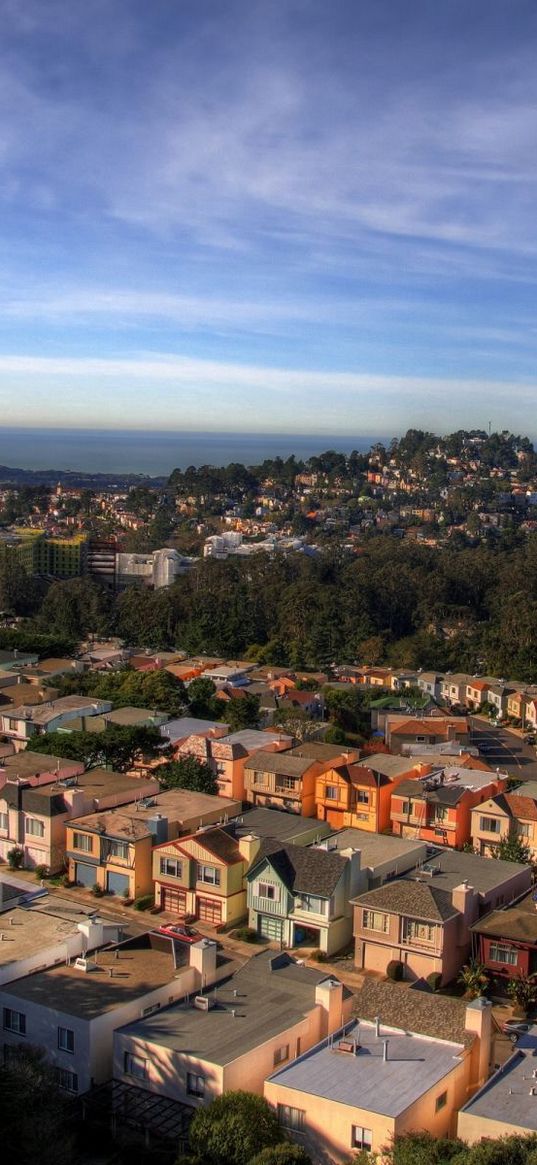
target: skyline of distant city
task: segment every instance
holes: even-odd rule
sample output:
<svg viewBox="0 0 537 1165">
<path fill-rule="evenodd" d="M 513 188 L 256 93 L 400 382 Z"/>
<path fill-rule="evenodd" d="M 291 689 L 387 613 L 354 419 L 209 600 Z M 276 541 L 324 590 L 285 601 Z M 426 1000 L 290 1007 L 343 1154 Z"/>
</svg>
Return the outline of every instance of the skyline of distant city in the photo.
<svg viewBox="0 0 537 1165">
<path fill-rule="evenodd" d="M 402 6 L 395 0 L 292 1 L 274 7 L 252 0 L 123 3 L 119 8 L 90 0 L 83 9 L 64 0 L 3 5 L 0 220 L 4 275 L 0 281 L 0 405 L 10 425 L 330 434 L 400 432 L 411 426 L 446 432 L 455 427 L 526 430 L 536 397 L 534 295 L 537 236 L 533 210 L 537 177 L 535 138 L 537 8 L 528 0 L 517 0 L 517 20 L 502 0 Z"/>
</svg>

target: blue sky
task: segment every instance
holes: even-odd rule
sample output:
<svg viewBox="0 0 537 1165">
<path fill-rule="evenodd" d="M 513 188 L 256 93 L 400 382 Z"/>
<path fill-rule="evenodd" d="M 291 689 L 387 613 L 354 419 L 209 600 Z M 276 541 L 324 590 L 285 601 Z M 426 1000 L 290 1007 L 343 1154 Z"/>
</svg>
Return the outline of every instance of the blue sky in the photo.
<svg viewBox="0 0 537 1165">
<path fill-rule="evenodd" d="M 204 0 L 0 0 L 0 418 L 3 425 L 30 425 L 394 434 L 413 424 L 441 431 L 478 424 L 536 434 L 537 357 L 537 5 L 531 0 Z"/>
</svg>

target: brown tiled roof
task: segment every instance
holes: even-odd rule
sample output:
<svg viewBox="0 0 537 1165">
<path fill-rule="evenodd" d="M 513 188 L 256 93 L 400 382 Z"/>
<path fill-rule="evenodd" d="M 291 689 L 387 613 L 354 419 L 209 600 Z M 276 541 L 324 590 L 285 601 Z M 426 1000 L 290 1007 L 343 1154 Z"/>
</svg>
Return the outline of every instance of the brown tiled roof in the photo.
<svg viewBox="0 0 537 1165">
<path fill-rule="evenodd" d="M 353 900 L 356 904 L 399 914 L 407 915 L 428 921 L 441 922 L 459 913 L 452 903 L 450 894 L 417 881 L 399 880 L 360 895 Z"/>
<path fill-rule="evenodd" d="M 193 840 L 201 847 L 218 859 L 229 865 L 233 864 L 242 860 L 242 856 L 237 842 L 230 835 L 220 828 L 208 829 L 199 834 L 191 835 L 188 840 Z M 176 841 L 179 849 L 186 838 L 182 838 Z"/>
<path fill-rule="evenodd" d="M 508 909 L 493 911 L 483 919 L 475 923 L 470 929 L 476 933 L 535 944 L 537 943 L 537 910 L 529 908 L 524 902 Z"/>
<path fill-rule="evenodd" d="M 468 1044 L 475 1038 L 465 1030 L 465 1020 L 466 1006 L 462 1000 L 423 992 L 400 985 L 365 978 L 363 986 L 356 992 L 354 1010 L 355 1017 L 374 1022 L 377 1016 L 384 1025 L 431 1037 Z"/>
<path fill-rule="evenodd" d="M 537 803 L 533 798 L 515 793 L 507 793 L 502 796 L 512 814 L 519 819 L 526 820 L 537 821 Z"/>
</svg>

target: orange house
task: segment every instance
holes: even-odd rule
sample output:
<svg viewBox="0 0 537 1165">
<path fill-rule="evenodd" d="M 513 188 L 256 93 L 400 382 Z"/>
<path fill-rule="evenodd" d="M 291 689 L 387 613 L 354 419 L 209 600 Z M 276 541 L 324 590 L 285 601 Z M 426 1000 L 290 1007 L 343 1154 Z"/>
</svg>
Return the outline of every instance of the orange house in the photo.
<svg viewBox="0 0 537 1165">
<path fill-rule="evenodd" d="M 336 765 L 318 776 L 316 782 L 316 809 L 318 818 L 327 822 L 334 828 L 352 827 L 377 832 L 389 829 L 391 822 L 391 801 L 393 792 L 403 780 L 418 776 L 429 768 L 410 759 L 381 754 L 376 754 L 367 758 L 367 763 L 347 763 Z"/>
<path fill-rule="evenodd" d="M 444 769 L 438 768 L 419 778 L 402 782 L 392 797 L 391 822 L 393 833 L 397 836 L 423 840 L 459 849 L 472 839 L 472 809 L 505 789 L 509 774 L 497 774 L 452 766 Z"/>
</svg>

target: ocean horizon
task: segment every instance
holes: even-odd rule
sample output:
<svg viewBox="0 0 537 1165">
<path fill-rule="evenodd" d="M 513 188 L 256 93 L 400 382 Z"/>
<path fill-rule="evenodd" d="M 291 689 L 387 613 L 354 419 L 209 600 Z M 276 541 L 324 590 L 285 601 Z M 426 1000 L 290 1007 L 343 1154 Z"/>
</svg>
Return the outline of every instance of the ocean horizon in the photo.
<svg viewBox="0 0 537 1165">
<path fill-rule="evenodd" d="M 266 458 L 280 456 L 284 459 L 292 455 L 304 459 L 330 449 L 345 453 L 355 450 L 365 453 L 377 440 L 388 441 L 387 437 L 363 436 L 285 434 L 178 432 L 123 430 L 55 429 L 0 427 L 0 466 L 38 471 L 60 470 L 89 473 L 122 474 L 139 474 L 151 476 L 166 476 L 174 469 L 207 464 L 220 467 L 234 461 L 248 465 L 259 464 Z"/>
</svg>

